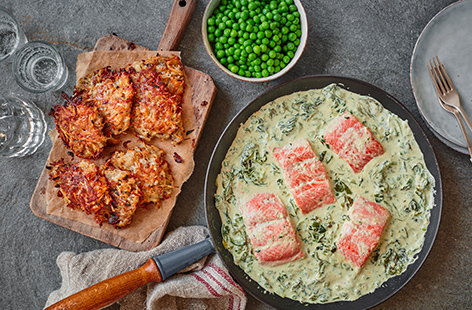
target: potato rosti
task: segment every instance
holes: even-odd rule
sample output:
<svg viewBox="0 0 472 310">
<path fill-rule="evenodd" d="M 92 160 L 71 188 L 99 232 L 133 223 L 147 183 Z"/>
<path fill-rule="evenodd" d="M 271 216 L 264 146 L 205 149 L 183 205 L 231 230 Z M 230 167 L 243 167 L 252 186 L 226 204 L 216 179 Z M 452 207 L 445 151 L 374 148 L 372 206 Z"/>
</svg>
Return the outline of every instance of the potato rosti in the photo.
<svg viewBox="0 0 472 310">
<path fill-rule="evenodd" d="M 104 67 L 80 79 L 75 88 L 74 97 L 80 97 L 85 101 L 91 101 L 98 109 L 103 118 L 105 125 L 104 131 L 113 135 L 117 135 L 126 131 L 130 125 L 131 109 L 133 102 L 135 91 L 129 75 L 124 69 L 118 70 L 113 70 L 109 67 Z"/>
<path fill-rule="evenodd" d="M 131 74 L 136 91 L 135 102 L 132 109 L 132 126 L 139 137 L 148 141 L 155 137 L 163 139 L 167 139 L 171 138 L 174 143 L 180 143 L 184 137 L 184 131 L 182 123 L 182 97 L 179 95 L 172 95 L 159 77 L 158 73 L 152 69 L 145 69 Z"/>
<path fill-rule="evenodd" d="M 65 105 L 58 105 L 52 108 L 51 114 L 54 118 L 59 136 L 67 147 L 78 157 L 89 159 L 96 158 L 101 154 L 106 144 L 108 139 L 103 132 L 103 119 L 96 106 L 88 102 L 85 102 L 79 98 L 70 99 L 64 94 L 66 101 Z"/>
<path fill-rule="evenodd" d="M 173 177 L 168 163 L 164 157 L 164 151 L 154 146 L 142 143 L 141 146 L 136 147 L 122 151 L 116 151 L 112 156 L 110 160 L 111 164 L 118 169 L 130 171 L 137 181 L 142 191 L 142 196 L 140 204 L 153 203 L 157 203 L 170 197 L 173 189 Z"/>
<path fill-rule="evenodd" d="M 97 165 L 91 162 L 85 161 L 68 164 L 62 159 L 50 164 L 50 170 L 49 177 L 59 189 L 58 195 L 63 197 L 68 207 L 85 212 L 87 214 L 95 214 L 95 220 L 99 223 L 107 222 L 109 217 L 110 211 L 109 205 L 111 201 L 107 179 L 102 173 Z"/>
<path fill-rule="evenodd" d="M 102 170 L 108 182 L 110 189 L 110 194 L 112 198 L 111 205 L 111 212 L 107 222 L 118 228 L 122 228 L 130 224 L 138 206 L 142 193 L 135 178 L 131 174 L 131 172 L 118 169 L 114 167 L 109 163 L 107 163 Z"/>
</svg>

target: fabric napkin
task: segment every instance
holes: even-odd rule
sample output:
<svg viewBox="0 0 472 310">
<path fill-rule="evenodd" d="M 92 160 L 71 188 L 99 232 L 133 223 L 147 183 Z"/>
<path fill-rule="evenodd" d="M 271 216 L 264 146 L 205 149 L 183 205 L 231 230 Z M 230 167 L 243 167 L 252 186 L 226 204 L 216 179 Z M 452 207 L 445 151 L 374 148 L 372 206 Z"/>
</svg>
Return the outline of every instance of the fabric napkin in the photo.
<svg viewBox="0 0 472 310">
<path fill-rule="evenodd" d="M 151 309 L 245 309 L 247 299 L 242 288 L 233 280 L 217 255 L 210 255 L 189 267 L 185 270 L 161 283 L 152 283 L 139 289 L 118 302 L 121 310 Z M 145 263 L 148 258 L 174 250 L 184 246 L 201 241 L 209 235 L 206 227 L 196 226 L 179 228 L 168 234 L 159 246 L 149 251 L 138 253 L 115 249 L 106 249 L 77 254 L 70 252 L 63 252 L 58 256 L 57 261 L 62 279 L 61 288 L 51 293 L 47 301 L 46 306 L 50 305 L 98 282 L 138 267 Z"/>
</svg>

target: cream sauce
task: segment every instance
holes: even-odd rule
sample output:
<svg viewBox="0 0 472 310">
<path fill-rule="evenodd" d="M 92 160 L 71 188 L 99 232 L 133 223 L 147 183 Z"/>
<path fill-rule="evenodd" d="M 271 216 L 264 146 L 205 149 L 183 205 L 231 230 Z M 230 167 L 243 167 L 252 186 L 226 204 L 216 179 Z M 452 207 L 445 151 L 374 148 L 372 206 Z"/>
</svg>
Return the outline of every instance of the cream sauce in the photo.
<svg viewBox="0 0 472 310">
<path fill-rule="evenodd" d="M 217 181 L 216 205 L 222 219 L 222 231 L 224 246 L 232 253 L 234 260 L 247 274 L 267 291 L 305 303 L 325 303 L 343 300 L 354 300 L 375 290 L 391 277 L 401 274 L 416 258 L 423 245 L 433 203 L 434 179 L 426 168 L 423 156 L 407 123 L 386 109 L 375 99 L 350 92 L 333 84 L 324 88 L 294 93 L 269 102 L 242 124 L 224 160 Z M 239 206 L 249 199 L 256 193 L 275 192 L 286 206 L 300 239 L 306 257 L 293 262 L 274 267 L 260 265 L 256 259 L 246 233 Z M 325 166 L 336 197 L 336 203 L 316 209 L 305 216 L 301 213 L 287 187 L 281 169 L 270 151 L 275 147 L 279 147 L 298 139 L 308 139 Z M 354 198 L 359 195 L 376 202 L 390 211 L 391 217 L 377 248 L 362 268 L 354 268 L 336 249 L 336 242 L 340 235 L 341 227 L 347 218 L 346 214 Z M 368 127 L 384 148 L 385 153 L 371 160 L 360 173 L 354 173 L 347 163 L 331 150 L 323 140 L 323 130 L 327 123 L 345 111 L 349 111 Z"/>
</svg>

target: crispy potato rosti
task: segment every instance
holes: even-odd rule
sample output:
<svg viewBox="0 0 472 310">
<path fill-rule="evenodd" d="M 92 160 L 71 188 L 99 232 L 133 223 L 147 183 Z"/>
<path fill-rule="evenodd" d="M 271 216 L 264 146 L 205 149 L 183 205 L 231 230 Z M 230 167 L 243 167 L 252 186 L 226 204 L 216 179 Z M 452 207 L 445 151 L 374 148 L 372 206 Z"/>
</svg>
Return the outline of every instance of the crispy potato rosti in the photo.
<svg viewBox="0 0 472 310">
<path fill-rule="evenodd" d="M 129 75 L 124 69 L 118 70 L 113 70 L 109 67 L 104 67 L 80 79 L 75 89 L 74 96 L 80 97 L 85 101 L 90 101 L 96 105 L 103 118 L 105 125 L 104 132 L 117 135 L 126 131 L 130 125 L 131 109 L 133 102 L 135 92 Z"/>
<path fill-rule="evenodd" d="M 51 114 L 54 118 L 59 136 L 67 147 L 78 157 L 90 159 L 99 157 L 106 145 L 108 139 L 104 134 L 102 130 L 104 125 L 103 120 L 97 109 L 93 104 L 82 101 L 78 98 L 70 99 L 67 98 L 66 104 L 53 107 Z"/>
<path fill-rule="evenodd" d="M 118 228 L 122 228 L 130 224 L 138 206 L 142 193 L 135 178 L 131 174 L 131 172 L 118 169 L 114 167 L 108 162 L 103 168 L 103 172 L 107 179 L 110 189 L 110 193 L 112 198 L 111 205 L 111 213 L 108 222 Z"/>
<path fill-rule="evenodd" d="M 173 177 L 168 163 L 164 157 L 164 151 L 154 146 L 142 143 L 142 145 L 125 151 L 116 151 L 112 156 L 110 160 L 111 164 L 118 169 L 130 171 L 137 181 L 142 191 L 142 195 L 141 204 L 150 203 L 157 203 L 170 197 L 173 189 Z"/>
<path fill-rule="evenodd" d="M 185 84 L 184 68 L 182 62 L 178 56 L 153 56 L 144 60 L 131 64 L 126 68 L 131 72 L 136 72 L 138 73 L 143 70 L 150 69 L 156 71 L 161 79 L 169 90 L 173 95 L 183 95 Z M 135 70 L 130 70 L 131 67 Z"/>
<path fill-rule="evenodd" d="M 136 99 L 132 109 L 132 126 L 139 137 L 148 141 L 155 137 L 163 139 L 167 139 L 171 138 L 174 143 L 180 143 L 184 137 L 184 131 L 182 123 L 182 97 L 179 95 L 173 95 L 169 92 L 164 84 L 155 70 L 151 69 L 146 69 L 134 74 L 133 72 L 132 77 L 136 92 Z"/>
<path fill-rule="evenodd" d="M 86 212 L 86 214 L 95 214 L 95 220 L 99 223 L 107 222 L 109 217 L 110 211 L 109 205 L 111 201 L 107 180 L 96 164 L 86 161 L 81 161 L 77 163 L 66 164 L 62 159 L 50 164 L 50 170 L 49 177 L 59 189 L 58 195 L 63 197 L 68 207 Z"/>
</svg>

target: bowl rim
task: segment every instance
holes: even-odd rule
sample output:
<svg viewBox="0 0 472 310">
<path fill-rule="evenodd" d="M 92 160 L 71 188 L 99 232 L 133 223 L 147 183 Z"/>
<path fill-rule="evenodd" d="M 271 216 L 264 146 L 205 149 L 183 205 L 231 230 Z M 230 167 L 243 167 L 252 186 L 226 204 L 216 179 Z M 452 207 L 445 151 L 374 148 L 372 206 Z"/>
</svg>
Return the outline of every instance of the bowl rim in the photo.
<svg viewBox="0 0 472 310">
<path fill-rule="evenodd" d="M 202 29 L 201 27 L 202 39 L 207 53 L 215 64 L 223 71 L 230 76 L 239 80 L 251 82 L 264 82 L 274 80 L 282 76 L 292 69 L 299 60 L 305 49 L 308 37 L 308 23 L 305 10 L 300 0 L 293 0 L 300 14 L 301 29 L 302 33 L 300 39 L 300 43 L 296 51 L 294 56 L 288 64 L 283 69 L 276 73 L 266 77 L 258 78 L 251 77 L 251 78 L 241 76 L 232 72 L 221 64 L 214 54 L 210 43 L 208 39 L 207 26 L 207 19 L 221 0 L 210 0 L 205 9 L 202 20 Z"/>
</svg>

